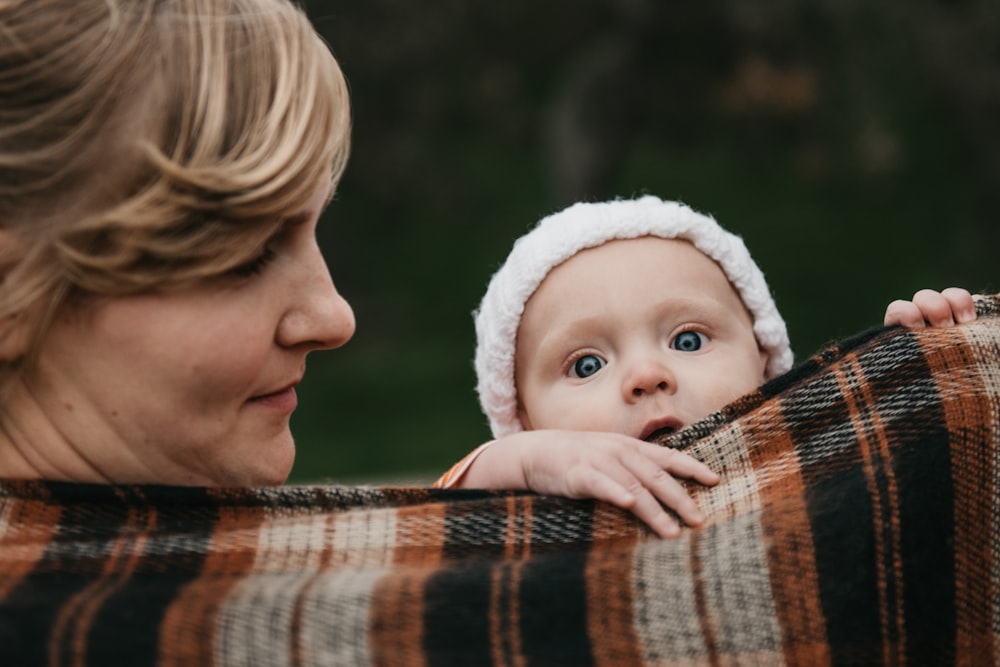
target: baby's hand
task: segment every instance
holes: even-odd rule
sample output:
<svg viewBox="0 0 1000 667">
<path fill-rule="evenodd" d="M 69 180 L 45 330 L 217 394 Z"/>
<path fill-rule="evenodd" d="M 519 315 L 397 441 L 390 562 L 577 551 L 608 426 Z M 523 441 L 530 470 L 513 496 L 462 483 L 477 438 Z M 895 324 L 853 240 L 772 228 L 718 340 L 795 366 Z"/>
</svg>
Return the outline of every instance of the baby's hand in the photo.
<svg viewBox="0 0 1000 667">
<path fill-rule="evenodd" d="M 527 488 L 539 493 L 560 495 L 571 498 L 592 498 L 605 501 L 632 512 L 662 537 L 677 537 L 681 532 L 675 519 L 664 510 L 663 505 L 673 509 L 683 521 L 692 526 L 702 523 L 705 518 L 684 488 L 674 477 L 689 478 L 710 486 L 718 483 L 719 477 L 704 464 L 685 453 L 618 434 L 576 431 L 541 430 L 523 432 L 498 440 L 484 450 L 467 471 L 461 485 L 467 488 Z"/>
<path fill-rule="evenodd" d="M 912 301 L 898 300 L 891 302 L 885 310 L 884 325 L 900 324 L 908 327 L 937 326 L 945 326 L 969 322 L 977 319 L 972 295 L 966 289 L 951 287 L 939 292 L 928 289 L 920 290 L 914 294 Z"/>
</svg>

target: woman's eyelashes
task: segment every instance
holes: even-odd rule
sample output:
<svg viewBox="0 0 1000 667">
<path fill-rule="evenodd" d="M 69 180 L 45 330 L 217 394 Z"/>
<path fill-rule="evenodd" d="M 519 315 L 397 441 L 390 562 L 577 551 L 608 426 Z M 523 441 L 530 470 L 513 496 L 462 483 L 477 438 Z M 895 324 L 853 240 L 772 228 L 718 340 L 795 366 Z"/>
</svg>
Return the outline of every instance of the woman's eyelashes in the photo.
<svg viewBox="0 0 1000 667">
<path fill-rule="evenodd" d="M 315 226 L 319 214 L 302 213 L 284 219 L 279 227 L 267 241 L 263 248 L 255 257 L 231 270 L 231 274 L 238 277 L 246 278 L 259 274 L 281 253 L 285 253 L 288 245 L 293 244 L 305 234 L 312 234 L 312 228 L 306 226 L 311 220 Z"/>
<path fill-rule="evenodd" d="M 276 256 L 276 251 L 269 243 L 258 255 L 249 261 L 232 269 L 232 274 L 241 277 L 250 277 L 259 274 Z"/>
</svg>

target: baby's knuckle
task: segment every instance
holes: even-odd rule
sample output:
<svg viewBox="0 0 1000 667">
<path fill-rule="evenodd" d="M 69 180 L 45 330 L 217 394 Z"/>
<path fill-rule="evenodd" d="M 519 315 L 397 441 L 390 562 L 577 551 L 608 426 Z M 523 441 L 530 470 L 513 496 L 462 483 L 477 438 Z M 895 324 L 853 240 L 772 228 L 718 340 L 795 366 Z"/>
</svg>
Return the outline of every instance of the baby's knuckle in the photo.
<svg viewBox="0 0 1000 667">
<path fill-rule="evenodd" d="M 667 471 L 661 468 L 656 468 L 651 475 L 650 482 L 654 485 L 659 487 L 668 486 L 672 486 L 675 481 L 674 477 Z"/>
<path fill-rule="evenodd" d="M 623 487 L 634 496 L 639 497 L 646 491 L 646 486 L 636 477 L 633 476 L 624 482 Z"/>
</svg>

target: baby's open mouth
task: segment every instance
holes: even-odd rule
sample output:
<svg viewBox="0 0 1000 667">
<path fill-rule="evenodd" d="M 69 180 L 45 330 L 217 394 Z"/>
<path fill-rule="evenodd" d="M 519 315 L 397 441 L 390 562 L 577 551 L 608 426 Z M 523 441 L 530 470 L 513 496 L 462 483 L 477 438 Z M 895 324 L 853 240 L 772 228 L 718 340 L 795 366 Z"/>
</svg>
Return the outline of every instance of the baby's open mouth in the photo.
<svg viewBox="0 0 1000 667">
<path fill-rule="evenodd" d="M 681 425 L 677 420 L 672 419 L 658 421 L 647 426 L 647 430 L 640 439 L 649 442 L 658 444 L 680 429 Z"/>
<path fill-rule="evenodd" d="M 643 438 L 642 439 L 648 442 L 658 443 L 663 439 L 674 433 L 677 429 L 672 427 L 664 427 L 655 430 Z"/>
</svg>

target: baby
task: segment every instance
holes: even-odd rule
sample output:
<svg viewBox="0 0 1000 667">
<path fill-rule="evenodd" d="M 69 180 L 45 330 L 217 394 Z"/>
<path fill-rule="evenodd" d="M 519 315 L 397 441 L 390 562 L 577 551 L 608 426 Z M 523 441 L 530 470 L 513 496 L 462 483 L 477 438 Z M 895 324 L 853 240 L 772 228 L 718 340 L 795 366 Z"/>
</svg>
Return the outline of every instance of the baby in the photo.
<svg viewBox="0 0 1000 667">
<path fill-rule="evenodd" d="M 476 315 L 478 394 L 496 439 L 477 448 L 438 480 L 435 487 L 528 489 L 575 498 L 592 497 L 629 509 L 662 537 L 676 536 L 681 529 L 664 505 L 691 526 L 705 519 L 675 475 L 709 485 L 719 482 L 716 473 L 687 454 L 651 442 L 695 422 L 791 368 L 793 359 L 786 328 L 763 276 L 740 238 L 724 230 L 711 218 L 680 204 L 647 196 L 639 199 L 577 204 L 548 217 L 517 242 L 502 268 L 494 275 Z M 885 322 L 915 325 L 917 315 L 942 325 L 946 309 L 956 322 L 975 318 L 971 295 L 963 290 L 918 293 L 912 302 L 892 302 Z"/>
</svg>

